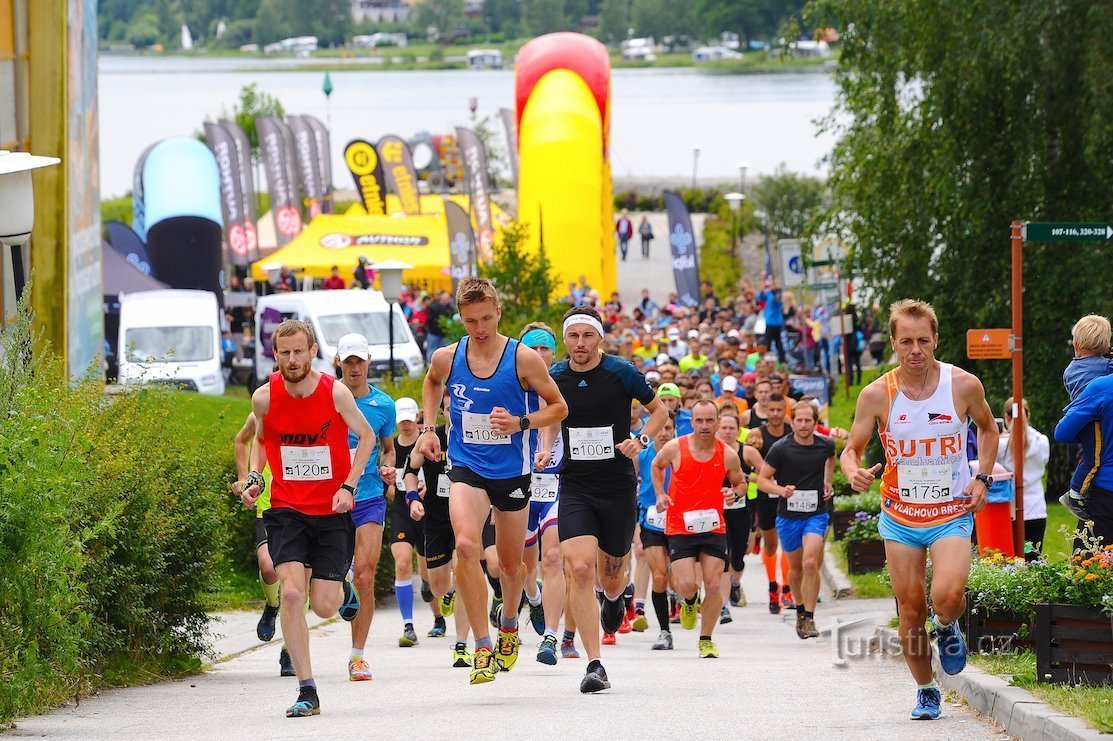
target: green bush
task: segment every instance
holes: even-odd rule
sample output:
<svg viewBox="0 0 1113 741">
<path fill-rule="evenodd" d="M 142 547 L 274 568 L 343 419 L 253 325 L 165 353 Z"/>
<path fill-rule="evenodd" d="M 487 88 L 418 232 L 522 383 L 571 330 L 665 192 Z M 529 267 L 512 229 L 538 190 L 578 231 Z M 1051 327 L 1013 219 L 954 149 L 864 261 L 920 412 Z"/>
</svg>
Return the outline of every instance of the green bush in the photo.
<svg viewBox="0 0 1113 741">
<path fill-rule="evenodd" d="M 845 540 L 850 541 L 881 541 L 882 539 L 878 530 L 879 514 L 872 514 L 865 512 L 858 512 L 847 528 L 845 536 Z"/>
<path fill-rule="evenodd" d="M 60 359 L 40 338 L 32 337 L 30 315 L 22 303 L 16 319 L 0 338 L 0 491 L 5 493 L 0 514 L 0 664 L 0 723 L 45 708 L 84 690 L 137 675 L 165 676 L 198 664 L 196 659 L 204 650 L 209 594 L 217 584 L 226 551 L 229 498 L 223 496 L 230 472 L 214 465 L 204 447 L 208 438 L 166 422 L 174 391 L 153 389 L 106 397 L 102 379 L 93 370 L 74 384 Z"/>
<path fill-rule="evenodd" d="M 840 494 L 837 479 L 835 485 L 836 495 L 833 499 L 833 506 L 835 510 L 840 510 L 858 512 L 865 512 L 869 514 L 876 514 L 881 512 L 881 497 L 880 492 L 872 490 L 860 493 Z M 836 479 L 842 473 L 836 469 Z M 843 476 L 843 482 L 849 485 Z"/>
</svg>

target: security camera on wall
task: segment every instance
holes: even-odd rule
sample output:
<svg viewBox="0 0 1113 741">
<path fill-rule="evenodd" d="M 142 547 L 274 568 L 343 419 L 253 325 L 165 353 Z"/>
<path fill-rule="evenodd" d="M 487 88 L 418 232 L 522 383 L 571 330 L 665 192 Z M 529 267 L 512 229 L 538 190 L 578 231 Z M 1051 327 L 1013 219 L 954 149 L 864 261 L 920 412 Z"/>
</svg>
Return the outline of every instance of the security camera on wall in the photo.
<svg viewBox="0 0 1113 741">
<path fill-rule="evenodd" d="M 6 150 L 0 150 L 0 243 L 10 246 L 19 246 L 26 242 L 30 235 L 34 220 L 34 203 L 31 171 L 38 168 L 55 165 L 61 161 L 57 158 L 33 155 L 25 152 L 10 152 Z"/>
</svg>

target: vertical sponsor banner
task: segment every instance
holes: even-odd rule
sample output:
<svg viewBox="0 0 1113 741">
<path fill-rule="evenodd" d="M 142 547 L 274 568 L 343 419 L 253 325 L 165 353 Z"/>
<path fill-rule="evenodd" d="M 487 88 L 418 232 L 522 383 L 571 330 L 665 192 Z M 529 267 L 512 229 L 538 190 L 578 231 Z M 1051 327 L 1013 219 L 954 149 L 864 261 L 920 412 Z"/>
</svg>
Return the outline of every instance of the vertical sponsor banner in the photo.
<svg viewBox="0 0 1113 741">
<path fill-rule="evenodd" d="M 470 218 L 465 210 L 458 204 L 445 197 L 444 202 L 449 241 L 450 255 L 450 270 L 454 296 L 459 279 L 475 275 L 475 240 Z"/>
<path fill-rule="evenodd" d="M 828 417 L 828 410 L 830 399 L 830 380 L 823 376 L 789 375 L 789 386 L 805 396 L 815 397 L 820 404 L 819 419 L 825 422 Z"/>
<path fill-rule="evenodd" d="M 333 199 L 334 187 L 333 175 L 331 165 L 331 146 L 329 130 L 318 118 L 310 115 L 303 115 L 302 119 L 308 123 L 312 129 L 316 145 L 318 161 L 318 170 L 322 184 L 323 202 L 323 213 L 330 214 L 334 213 Z"/>
<path fill-rule="evenodd" d="M 383 188 L 384 181 L 382 167 L 377 152 L 372 144 L 362 139 L 354 139 L 346 145 L 344 153 L 345 162 L 354 180 L 366 213 L 370 215 L 385 215 L 385 192 Z"/>
<path fill-rule="evenodd" d="M 420 215 L 420 196 L 411 152 L 409 146 L 399 136 L 389 135 L 381 138 L 376 146 L 380 158 L 387 188 L 398 196 L 404 211 L 407 215 Z"/>
<path fill-rule="evenodd" d="M 296 164 L 305 197 L 307 215 L 310 221 L 323 212 L 322 207 L 324 196 L 323 182 L 319 170 L 319 163 L 315 136 L 310 124 L 302 116 L 288 115 L 287 120 L 294 142 Z"/>
<path fill-rule="evenodd" d="M 699 277 L 696 245 L 689 212 L 681 197 L 676 192 L 665 190 L 664 196 L 669 228 L 669 239 L 675 284 L 681 303 L 687 306 L 698 306 L 699 288 Z"/>
<path fill-rule="evenodd" d="M 225 242 L 227 246 L 226 261 L 237 266 L 247 266 L 247 242 L 244 220 L 243 199 L 240 191 L 241 181 L 239 170 L 239 161 L 234 140 L 225 127 L 218 123 L 204 122 L 204 129 L 206 142 L 216 161 L 219 175 L 221 204 L 224 226 Z"/>
<path fill-rule="evenodd" d="M 786 289 L 803 285 L 805 273 L 800 242 L 794 239 L 782 239 L 777 242 L 781 263 L 782 286 Z"/>
<path fill-rule="evenodd" d="M 280 247 L 285 246 L 301 231 L 302 225 L 297 183 L 291 176 L 291 169 L 288 156 L 287 137 L 289 133 L 284 124 L 270 116 L 256 117 L 256 125 L 268 186 L 272 216 L 275 224 L 276 243 Z"/>
<path fill-rule="evenodd" d="M 444 174 L 446 187 L 450 187 L 464 180 L 459 148 L 455 136 L 449 135 L 437 135 L 432 138 L 433 146 L 437 154 L 441 168 Z"/>
<path fill-rule="evenodd" d="M 515 187 L 518 187 L 518 172 L 519 168 L 518 157 L 518 147 L 515 114 L 512 109 L 502 108 L 500 111 L 506 134 L 508 145 L 508 150 L 511 173 Z"/>
<path fill-rule="evenodd" d="M 241 210 L 242 208 L 247 263 L 253 262 L 259 258 L 256 226 L 257 220 L 256 196 L 250 140 L 240 127 L 234 122 L 225 121 L 220 124 L 232 139 L 235 145 L 240 181 Z"/>
<path fill-rule="evenodd" d="M 461 152 L 469 197 L 471 214 L 475 221 L 477 238 L 477 253 L 479 260 L 486 263 L 492 261 L 494 236 L 488 189 L 488 176 L 486 151 L 481 139 L 473 130 L 457 126 L 457 141 Z"/>
</svg>

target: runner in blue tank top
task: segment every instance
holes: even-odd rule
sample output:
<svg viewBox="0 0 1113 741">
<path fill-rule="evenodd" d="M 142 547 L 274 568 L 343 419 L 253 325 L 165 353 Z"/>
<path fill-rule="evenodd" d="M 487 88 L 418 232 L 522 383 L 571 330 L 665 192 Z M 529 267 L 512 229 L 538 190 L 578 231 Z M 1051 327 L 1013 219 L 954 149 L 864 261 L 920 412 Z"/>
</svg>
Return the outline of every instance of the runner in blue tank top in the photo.
<svg viewBox="0 0 1113 741">
<path fill-rule="evenodd" d="M 489 512 L 493 517 L 504 604 L 517 606 L 521 599 L 524 573 L 523 554 L 529 501 L 531 464 L 528 430 L 559 423 L 566 415 L 567 407 L 541 356 L 498 331 L 501 308 L 494 285 L 488 279 L 466 278 L 459 282 L 455 301 L 468 336 L 434 352 L 423 386 L 424 425 L 417 447 L 428 460 L 437 460 L 441 446 L 433 425 L 446 385 L 450 396 L 450 432 L 447 455 L 451 467 L 449 507 L 456 541 L 458 589 L 476 640 L 471 684 L 494 681 L 496 669 L 510 672 L 517 660 L 519 644 L 517 614 L 501 614 L 497 645 L 493 647 L 487 630 L 486 581 L 479 564 L 482 547 L 482 529 Z M 535 391 L 547 405 L 534 411 L 527 408 L 529 391 Z"/>
</svg>

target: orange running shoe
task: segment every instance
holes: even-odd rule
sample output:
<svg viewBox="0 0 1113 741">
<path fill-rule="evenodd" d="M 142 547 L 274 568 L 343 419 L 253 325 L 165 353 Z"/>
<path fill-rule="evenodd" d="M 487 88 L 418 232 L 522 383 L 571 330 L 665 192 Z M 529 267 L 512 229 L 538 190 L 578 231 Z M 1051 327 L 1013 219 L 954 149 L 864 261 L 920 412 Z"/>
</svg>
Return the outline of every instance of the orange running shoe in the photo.
<svg viewBox="0 0 1113 741">
<path fill-rule="evenodd" d="M 603 633 L 601 641 L 602 645 L 616 645 L 616 638 L 615 634 L 611 633 Z"/>
<path fill-rule="evenodd" d="M 632 628 L 632 623 L 628 617 L 624 616 L 617 633 L 624 634 L 631 632 Z"/>
</svg>

